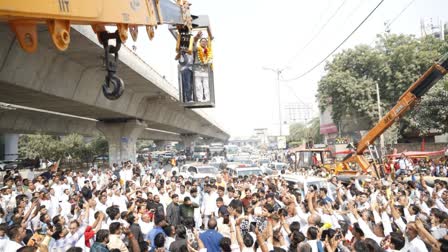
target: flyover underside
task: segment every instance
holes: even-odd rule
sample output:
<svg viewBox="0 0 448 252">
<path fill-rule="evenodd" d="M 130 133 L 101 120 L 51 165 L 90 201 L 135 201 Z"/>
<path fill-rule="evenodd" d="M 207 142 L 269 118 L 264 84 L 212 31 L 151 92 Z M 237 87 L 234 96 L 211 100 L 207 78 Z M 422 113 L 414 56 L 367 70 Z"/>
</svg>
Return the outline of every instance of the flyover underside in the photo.
<svg viewBox="0 0 448 252">
<path fill-rule="evenodd" d="M 25 53 L 20 47 L 13 34 L 6 25 L 0 25 L 0 91 L 0 102 L 4 102 L 101 120 L 122 118 L 144 120 L 149 127 L 184 134 L 194 133 L 202 136 L 220 139 L 227 139 L 228 135 L 200 114 L 190 110 L 186 110 L 176 101 L 177 90 L 126 47 L 121 49 L 120 54 L 119 76 L 126 82 L 126 91 L 120 99 L 114 101 L 108 100 L 102 95 L 101 88 L 105 74 L 103 66 L 103 50 L 97 43 L 96 38 L 90 27 L 77 27 L 71 30 L 71 43 L 68 51 L 62 52 L 55 50 L 45 26 L 39 26 L 39 44 L 37 52 L 32 54 Z"/>
<path fill-rule="evenodd" d="M 58 115 L 43 113 L 34 111 L 14 110 L 0 110 L 0 133 L 8 133 L 31 134 L 42 133 L 56 135 L 65 135 L 73 133 L 77 133 L 86 136 L 93 136 L 102 134 L 97 128 L 96 121 L 76 118 L 71 118 Z M 144 129 L 138 138 L 140 139 L 155 140 L 181 141 L 180 135 L 148 129 Z"/>
</svg>

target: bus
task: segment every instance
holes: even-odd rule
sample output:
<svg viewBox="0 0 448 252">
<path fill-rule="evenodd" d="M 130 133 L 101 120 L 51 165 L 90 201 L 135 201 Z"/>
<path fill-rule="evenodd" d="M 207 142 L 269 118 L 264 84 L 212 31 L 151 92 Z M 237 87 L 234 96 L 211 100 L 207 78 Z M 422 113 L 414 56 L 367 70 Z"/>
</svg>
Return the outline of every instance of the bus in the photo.
<svg viewBox="0 0 448 252">
<path fill-rule="evenodd" d="M 221 143 L 212 143 L 210 146 L 210 152 L 212 156 L 221 156 L 224 151 L 224 145 Z"/>
<path fill-rule="evenodd" d="M 239 151 L 239 147 L 235 145 L 227 145 L 225 146 L 226 152 L 226 157 L 229 162 L 233 162 L 236 156 L 238 155 Z"/>
<path fill-rule="evenodd" d="M 207 156 L 207 151 L 209 150 L 209 146 L 207 145 L 197 145 L 199 146 L 194 146 L 194 148 L 192 158 L 193 160 L 197 160 L 199 161 L 204 160 Z"/>
</svg>

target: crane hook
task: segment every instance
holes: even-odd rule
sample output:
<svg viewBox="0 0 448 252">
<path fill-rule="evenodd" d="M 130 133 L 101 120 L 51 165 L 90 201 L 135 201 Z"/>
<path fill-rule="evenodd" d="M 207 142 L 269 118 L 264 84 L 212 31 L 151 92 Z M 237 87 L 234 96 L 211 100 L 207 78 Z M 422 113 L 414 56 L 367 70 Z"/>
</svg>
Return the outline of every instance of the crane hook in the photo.
<svg viewBox="0 0 448 252">
<path fill-rule="evenodd" d="M 124 84 L 123 80 L 116 75 L 118 63 L 118 52 L 121 46 L 121 40 L 118 31 L 114 33 L 110 33 L 105 31 L 99 33 L 100 40 L 103 45 L 105 54 L 105 63 L 107 74 L 105 78 L 105 82 L 102 86 L 102 90 L 105 97 L 110 100 L 115 100 L 119 98 L 123 94 L 124 90 Z M 117 40 L 115 46 L 109 44 L 109 40 L 113 39 Z"/>
</svg>

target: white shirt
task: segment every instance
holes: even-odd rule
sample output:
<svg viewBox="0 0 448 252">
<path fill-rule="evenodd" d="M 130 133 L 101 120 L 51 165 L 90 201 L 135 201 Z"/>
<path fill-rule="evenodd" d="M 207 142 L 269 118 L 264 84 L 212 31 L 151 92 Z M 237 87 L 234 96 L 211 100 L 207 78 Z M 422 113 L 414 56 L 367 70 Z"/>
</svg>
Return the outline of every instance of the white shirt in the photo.
<svg viewBox="0 0 448 252">
<path fill-rule="evenodd" d="M 112 198 L 112 204 L 118 206 L 121 213 L 122 212 L 127 211 L 126 201 L 127 201 L 125 196 L 122 195 L 118 196 L 114 194 L 111 198 Z"/>
<path fill-rule="evenodd" d="M 204 194 L 204 196 L 201 209 L 203 214 L 206 215 L 212 215 L 213 212 L 216 212 L 216 200 L 218 197 L 218 196 L 215 192 L 209 194 L 209 193 Z"/>
<path fill-rule="evenodd" d="M 5 234 L 4 236 L 0 238 L 0 252 L 2 252 L 6 251 L 5 248 L 9 240 L 9 239 Z"/>
<path fill-rule="evenodd" d="M 169 251 L 169 250 L 171 243 L 175 241 L 175 239 L 173 237 L 167 236 L 165 242 L 165 250 L 168 251 Z"/>
<path fill-rule="evenodd" d="M 105 214 L 106 214 L 106 210 L 108 207 L 107 202 L 106 200 L 106 204 L 102 204 L 99 200 L 97 200 L 97 204 L 96 207 L 97 211 L 101 211 Z"/>
<path fill-rule="evenodd" d="M 5 252 L 7 251 L 9 252 L 16 251 L 21 248 L 23 247 L 23 245 L 11 240 L 8 240 L 6 243 L 5 249 L 4 250 Z"/>
<path fill-rule="evenodd" d="M 428 251 L 423 241 L 417 236 L 418 237 L 414 238 L 410 243 L 406 237 L 406 242 L 405 246 L 399 251 L 406 252 L 426 252 Z"/>
<path fill-rule="evenodd" d="M 143 234 L 144 239 L 146 240 L 146 238 L 148 234 L 153 228 L 154 227 L 154 223 L 152 222 L 148 222 L 150 223 L 145 222 L 140 219 L 139 219 L 138 223 L 140 227 Z"/>
<path fill-rule="evenodd" d="M 311 246 L 312 250 L 312 252 L 318 252 L 318 248 L 317 244 L 318 240 L 308 240 L 307 243 Z M 322 246 L 324 246 L 323 244 L 322 242 Z"/>
</svg>

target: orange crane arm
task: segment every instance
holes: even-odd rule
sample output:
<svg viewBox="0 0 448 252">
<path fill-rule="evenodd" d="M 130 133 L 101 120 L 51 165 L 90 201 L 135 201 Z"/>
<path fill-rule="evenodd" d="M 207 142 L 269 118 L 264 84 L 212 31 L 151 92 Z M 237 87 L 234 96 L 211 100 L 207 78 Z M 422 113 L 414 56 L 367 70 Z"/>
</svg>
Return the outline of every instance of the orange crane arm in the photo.
<svg viewBox="0 0 448 252">
<path fill-rule="evenodd" d="M 350 164 L 355 163 L 365 172 L 367 171 L 370 165 L 366 158 L 363 156 L 363 152 L 367 149 L 369 145 L 373 144 L 376 139 L 395 122 L 414 106 L 419 99 L 436 83 L 448 72 L 448 53 L 443 55 L 439 61 L 435 63 L 416 81 L 407 89 L 399 99 L 394 107 L 361 139 L 357 146 L 356 153 L 347 155 L 343 162 L 347 170 L 350 166 Z"/>
<path fill-rule="evenodd" d="M 448 72 L 448 54 L 445 54 L 440 61 L 434 64 L 416 81 L 407 89 L 399 99 L 396 105 L 362 138 L 358 144 L 356 152 L 358 155 L 362 155 L 364 151 L 386 130 L 396 121 L 412 108 L 415 103 L 437 82 Z"/>
</svg>

